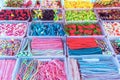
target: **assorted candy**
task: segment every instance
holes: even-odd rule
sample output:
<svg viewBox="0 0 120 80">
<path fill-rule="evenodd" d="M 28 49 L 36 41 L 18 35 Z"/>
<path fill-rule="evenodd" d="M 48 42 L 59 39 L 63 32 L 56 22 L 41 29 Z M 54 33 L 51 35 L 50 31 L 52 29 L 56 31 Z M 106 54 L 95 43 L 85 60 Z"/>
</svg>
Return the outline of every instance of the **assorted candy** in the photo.
<svg viewBox="0 0 120 80">
<path fill-rule="evenodd" d="M 120 9 L 107 9 L 105 10 L 96 10 L 98 15 L 100 19 L 105 20 L 120 20 Z"/>
<path fill-rule="evenodd" d="M 27 23 L 1 23 L 0 26 L 0 36 L 3 37 L 7 37 L 5 36 L 10 37 L 24 37 L 26 33 L 27 29 Z"/>
<path fill-rule="evenodd" d="M 93 10 L 79 10 L 81 11 L 77 10 L 66 10 L 65 14 L 66 18 L 66 21 L 79 21 L 83 20 L 81 21 L 86 20 L 97 20 L 96 16 Z"/>
<path fill-rule="evenodd" d="M 22 63 L 21 63 L 19 71 L 17 75 L 16 80 L 51 80 L 49 79 L 54 80 L 67 80 L 67 78 L 65 68 L 64 62 L 62 60 L 56 59 L 47 61 L 45 60 L 46 61 L 34 60 L 27 60 L 26 59 L 22 60 Z"/>
<path fill-rule="evenodd" d="M 10 59 L 12 60 L 6 59 L 1 59 L 0 62 L 0 80 L 12 80 L 12 76 L 14 75 L 12 75 L 15 67 L 16 61 L 17 60 L 14 60 Z"/>
<path fill-rule="evenodd" d="M 45 10 L 35 9 L 31 11 L 33 21 L 34 20 L 48 20 L 57 21 L 62 20 L 63 16 L 62 18 L 62 10 L 58 9 L 60 10 L 51 10 L 53 9 Z"/>
<path fill-rule="evenodd" d="M 42 8 L 62 8 L 61 1 L 62 0 L 42 0 L 41 3 Z"/>
<path fill-rule="evenodd" d="M 80 23 L 82 24 L 79 23 L 77 24 L 69 24 L 65 25 L 65 27 L 66 33 L 70 36 L 78 36 L 83 35 L 81 36 L 92 35 L 102 35 L 102 33 L 101 29 L 99 25 L 94 23 Z"/>
<path fill-rule="evenodd" d="M 118 39 L 114 40 L 111 40 L 111 43 L 116 54 L 120 54 L 120 40 Z"/>
<path fill-rule="evenodd" d="M 39 38 L 33 38 L 31 42 L 31 50 L 33 55 L 43 55 L 47 56 L 52 55 L 52 56 L 59 55 L 63 55 L 63 44 L 61 39 L 59 38 L 55 38 L 57 39 L 53 38 L 49 39 L 49 38 L 44 39 L 43 37 L 43 39 Z"/>
<path fill-rule="evenodd" d="M 31 27 L 29 34 L 31 36 L 64 36 L 65 34 L 64 30 L 63 29 L 63 25 L 60 23 L 41 23 L 37 22 L 39 23 L 36 22 L 34 23 L 32 23 L 30 27 Z"/>
<path fill-rule="evenodd" d="M 31 1 L 33 0 L 3 0 L 5 1 L 4 4 L 5 2 L 4 6 L 7 7 L 31 7 L 33 2 Z"/>
<path fill-rule="evenodd" d="M 21 42 L 21 40 L 15 39 L 0 39 L 0 55 L 2 56 L 6 55 L 4 56 L 15 56 L 20 48 Z"/>
<path fill-rule="evenodd" d="M 87 57 L 83 58 L 85 57 L 81 58 L 73 59 L 72 58 L 69 60 L 71 68 L 71 72 L 72 76 L 71 74 L 73 80 L 88 80 L 86 79 L 93 80 L 100 80 L 98 79 L 103 80 L 107 80 L 105 79 L 110 80 L 117 80 L 117 79 L 119 80 L 120 78 L 119 74 L 117 72 L 117 68 L 112 60 L 112 58 L 108 57 L 100 57 L 102 58 L 98 57 L 93 57 L 91 58 Z"/>
<path fill-rule="evenodd" d="M 64 0 L 65 9 L 66 8 L 93 8 L 93 3 L 89 0 Z"/>
<path fill-rule="evenodd" d="M 68 48 L 69 54 L 70 55 L 87 55 L 102 54 L 111 54 L 111 53 L 108 48 L 106 44 L 103 40 L 99 39 L 91 38 L 68 38 L 67 41 L 67 45 L 69 49 Z"/>
<path fill-rule="evenodd" d="M 120 1 L 118 0 L 96 0 L 95 4 L 94 2 L 94 6 L 95 8 L 99 8 L 112 7 L 120 7 Z"/>
<path fill-rule="evenodd" d="M 105 29 L 107 34 L 110 36 L 120 36 L 120 22 L 103 22 L 103 25 Z"/>
<path fill-rule="evenodd" d="M 12 9 L 8 10 L 1 10 L 0 13 L 0 20 L 29 20 L 30 16 L 30 11 L 27 9 L 22 9 L 14 10 L 16 9 L 12 10 L 14 9 L 10 10 Z"/>
</svg>

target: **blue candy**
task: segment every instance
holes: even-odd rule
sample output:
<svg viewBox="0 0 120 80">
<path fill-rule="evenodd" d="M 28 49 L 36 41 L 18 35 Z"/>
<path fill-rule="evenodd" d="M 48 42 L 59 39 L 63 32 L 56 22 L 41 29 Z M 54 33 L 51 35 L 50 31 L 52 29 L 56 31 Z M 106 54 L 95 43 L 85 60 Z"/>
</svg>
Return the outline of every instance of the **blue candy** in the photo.
<svg viewBox="0 0 120 80">
<path fill-rule="evenodd" d="M 65 34 L 64 30 L 63 29 L 63 25 L 59 23 L 49 23 L 51 22 L 46 23 L 34 22 L 36 23 L 32 23 L 31 26 L 31 30 L 29 34 L 31 35 L 29 36 L 64 36 Z"/>
</svg>

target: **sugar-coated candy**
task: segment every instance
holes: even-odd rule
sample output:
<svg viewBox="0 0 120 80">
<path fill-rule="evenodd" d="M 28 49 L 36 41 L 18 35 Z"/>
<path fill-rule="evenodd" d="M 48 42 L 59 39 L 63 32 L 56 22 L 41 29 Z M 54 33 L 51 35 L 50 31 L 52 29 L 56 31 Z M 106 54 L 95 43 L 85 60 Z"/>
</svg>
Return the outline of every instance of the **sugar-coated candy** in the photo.
<svg viewBox="0 0 120 80">
<path fill-rule="evenodd" d="M 65 33 L 64 32 L 63 27 L 62 29 L 63 25 L 59 23 L 44 23 L 34 22 L 36 23 L 33 22 L 30 27 L 31 27 L 29 35 L 32 36 L 64 36 Z"/>
<path fill-rule="evenodd" d="M 0 62 L 0 80 L 12 80 L 13 78 L 14 71 L 15 67 L 16 61 L 15 59 L 1 59 Z"/>
<path fill-rule="evenodd" d="M 89 0 L 64 0 L 65 8 L 93 8 L 93 3 Z"/>
<path fill-rule="evenodd" d="M 120 22 L 103 22 L 103 25 L 105 29 L 107 34 L 110 36 L 120 36 Z"/>
<path fill-rule="evenodd" d="M 77 21 L 90 20 L 96 20 L 97 19 L 95 14 L 94 11 L 90 10 L 66 10 L 65 14 L 66 18 L 66 21 Z"/>
<path fill-rule="evenodd" d="M 24 8 L 28 7 L 31 7 L 33 3 L 32 0 L 4 0 L 5 2 L 4 6 L 7 7 L 26 7 Z"/>
<path fill-rule="evenodd" d="M 33 9 L 31 12 L 32 16 L 32 20 L 44 20 L 42 21 L 47 20 L 45 21 L 49 20 L 48 21 L 50 20 L 53 21 L 57 21 L 62 20 L 63 16 L 62 18 L 62 10 L 51 10 L 53 9 L 47 10 Z"/>
<path fill-rule="evenodd" d="M 0 13 L 0 20 L 29 20 L 30 16 L 30 10 L 26 9 L 12 9 L 8 10 L 1 10 Z"/>
<path fill-rule="evenodd" d="M 120 7 L 120 1 L 118 0 L 96 0 L 94 4 L 94 8 L 99 8 L 112 7 Z"/>
<path fill-rule="evenodd" d="M 42 8 L 61 8 L 62 7 L 61 2 L 61 0 L 42 0 L 41 3 Z"/>
<path fill-rule="evenodd" d="M 26 33 L 27 29 L 27 23 L 1 23 L 0 26 L 0 37 L 24 37 Z"/>
<path fill-rule="evenodd" d="M 69 49 L 68 48 L 69 52 L 69 55 L 86 55 L 101 54 L 112 54 L 107 45 L 105 41 L 101 39 L 89 38 L 68 38 L 67 41 L 67 45 Z"/>
<path fill-rule="evenodd" d="M 89 23 L 85 22 L 87 23 L 73 23 L 65 25 L 65 29 L 66 33 L 70 36 L 81 36 L 94 35 L 98 35 L 96 36 L 101 35 L 102 35 L 101 27 L 97 24 L 95 23 Z"/>
<path fill-rule="evenodd" d="M 33 38 L 31 42 L 31 50 L 33 55 L 43 55 L 47 56 L 51 55 L 49 56 L 53 55 L 51 56 L 55 55 L 53 56 L 58 55 L 63 55 L 63 44 L 61 39 L 60 38 L 54 39 L 56 38 L 50 38 L 52 39 L 47 38 L 43 39 L 45 38 L 39 39 L 41 38 Z"/>
<path fill-rule="evenodd" d="M 93 57 L 89 56 L 91 57 L 87 56 L 89 57 L 72 58 L 70 59 L 69 60 L 70 65 L 69 65 L 71 72 L 71 77 L 69 77 L 75 80 L 86 80 L 90 79 L 91 80 L 95 80 L 99 79 L 104 80 L 108 79 L 109 80 L 115 80 L 120 78 L 119 74 L 118 73 L 116 65 L 114 63 L 113 59 L 110 57 L 106 57 L 102 56 L 102 57 L 97 56 Z"/>
<path fill-rule="evenodd" d="M 51 60 L 47 61 L 45 59 L 41 60 L 43 61 L 38 60 L 40 59 L 36 60 L 37 59 L 32 60 L 28 60 L 24 59 L 23 61 L 22 59 L 22 62 L 20 66 L 19 71 L 17 75 L 16 80 L 50 80 L 48 79 L 57 80 L 67 80 L 67 77 L 65 69 L 65 65 L 63 61 L 58 59 Z M 43 60 L 44 60 L 45 60 L 44 62 Z"/>
</svg>

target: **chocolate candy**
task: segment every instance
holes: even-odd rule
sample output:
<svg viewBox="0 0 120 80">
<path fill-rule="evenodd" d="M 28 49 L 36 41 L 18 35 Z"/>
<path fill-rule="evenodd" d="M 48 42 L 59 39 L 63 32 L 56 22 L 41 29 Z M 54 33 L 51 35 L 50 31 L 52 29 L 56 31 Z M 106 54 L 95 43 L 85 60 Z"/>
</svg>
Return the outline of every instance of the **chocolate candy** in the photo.
<svg viewBox="0 0 120 80">
<path fill-rule="evenodd" d="M 59 23 L 39 23 L 35 22 L 37 23 L 33 23 L 32 22 L 30 31 L 29 35 L 32 36 L 64 36 L 65 32 L 64 34 L 64 31 L 62 27 L 63 25 Z"/>
<path fill-rule="evenodd" d="M 97 19 L 95 13 L 91 10 L 79 10 L 81 11 L 77 10 L 79 11 L 75 10 L 68 10 L 65 12 L 66 20 L 67 21 L 76 21 L 89 20 L 96 20 Z"/>
<path fill-rule="evenodd" d="M 111 9 L 107 10 L 108 9 L 104 10 L 96 10 L 98 15 L 100 19 L 105 20 L 120 20 L 120 10 L 118 9 Z"/>
<path fill-rule="evenodd" d="M 42 10 L 36 9 L 31 11 L 32 13 L 32 19 L 35 20 L 51 20 L 54 21 L 52 20 L 57 21 L 62 20 L 62 10 Z"/>
<path fill-rule="evenodd" d="M 16 10 L 12 9 L 13 10 L 1 10 L 0 13 L 0 20 L 29 20 L 30 16 L 30 11 L 27 9 L 20 9 Z"/>
</svg>

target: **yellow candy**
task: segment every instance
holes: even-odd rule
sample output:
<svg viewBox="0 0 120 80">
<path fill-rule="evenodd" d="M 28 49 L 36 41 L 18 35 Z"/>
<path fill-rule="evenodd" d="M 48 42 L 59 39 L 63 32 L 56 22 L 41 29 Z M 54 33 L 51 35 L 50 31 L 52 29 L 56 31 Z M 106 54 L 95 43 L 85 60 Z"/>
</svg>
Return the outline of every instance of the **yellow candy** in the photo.
<svg viewBox="0 0 120 80">
<path fill-rule="evenodd" d="M 64 3 L 65 4 L 65 8 L 93 8 L 93 3 L 90 2 L 90 0 L 65 0 Z"/>
</svg>

